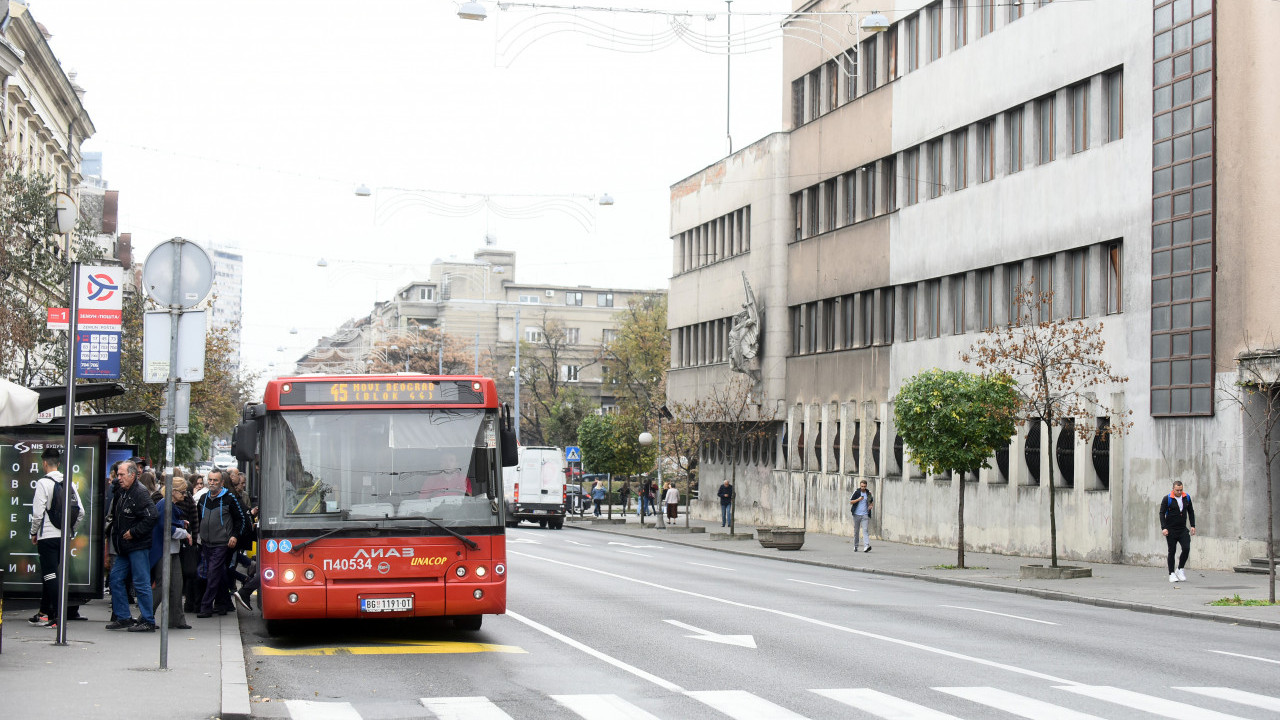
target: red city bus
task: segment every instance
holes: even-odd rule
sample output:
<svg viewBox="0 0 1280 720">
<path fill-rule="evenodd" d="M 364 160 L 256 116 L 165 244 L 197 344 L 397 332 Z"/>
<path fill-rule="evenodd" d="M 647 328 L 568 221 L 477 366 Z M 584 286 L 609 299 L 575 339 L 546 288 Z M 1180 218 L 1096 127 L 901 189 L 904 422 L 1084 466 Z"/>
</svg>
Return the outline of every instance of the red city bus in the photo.
<svg viewBox="0 0 1280 720">
<path fill-rule="evenodd" d="M 506 607 L 505 519 L 502 498 L 502 467 L 516 464 L 516 444 L 508 408 L 499 402 L 494 380 L 482 377 L 397 374 L 360 376 L 310 376 L 269 380 L 262 403 L 247 406 L 234 438 L 233 453 L 251 466 L 250 480 L 259 508 L 259 600 L 269 635 L 282 633 L 292 619 L 450 617 L 460 629 L 479 630 L 484 614 L 504 614 Z"/>
</svg>

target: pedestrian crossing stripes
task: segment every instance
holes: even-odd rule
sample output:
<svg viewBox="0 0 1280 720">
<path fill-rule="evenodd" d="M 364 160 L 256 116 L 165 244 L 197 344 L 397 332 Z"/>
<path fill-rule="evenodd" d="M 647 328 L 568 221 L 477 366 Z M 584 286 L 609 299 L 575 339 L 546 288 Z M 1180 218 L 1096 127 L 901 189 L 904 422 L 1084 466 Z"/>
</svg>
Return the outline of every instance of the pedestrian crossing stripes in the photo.
<svg viewBox="0 0 1280 720">
<path fill-rule="evenodd" d="M 994 687 L 932 687 L 937 703 L 946 703 L 947 712 L 929 706 L 919 697 L 909 700 L 872 688 L 814 689 L 807 691 L 857 711 L 863 716 L 892 720 L 955 720 L 990 710 L 1035 720 L 1099 720 L 1128 717 L 1136 710 L 1166 718 L 1204 720 L 1245 720 L 1230 712 L 1280 711 L 1280 698 L 1226 687 L 1173 687 L 1160 690 L 1158 694 L 1146 694 L 1111 686 L 1059 685 L 1050 687 L 1053 702 Z M 806 720 L 805 716 L 751 692 L 739 690 L 673 692 L 674 697 L 684 696 L 735 720 Z M 548 696 L 571 716 L 589 720 L 659 720 L 660 716 L 614 694 L 556 694 Z M 521 704 L 507 699 L 505 710 L 484 696 L 419 698 L 424 718 L 443 720 L 513 720 L 512 708 Z M 292 720 L 364 720 L 352 703 L 291 700 L 284 703 Z M 1089 698 L 1091 711 L 1098 712 L 1099 702 L 1112 708 L 1097 715 L 1066 707 L 1077 698 Z M 829 711 L 817 713 L 821 718 L 840 715 L 833 704 Z M 968 710 L 945 696 L 974 704 Z M 1226 704 L 1224 710 L 1209 709 L 1206 704 Z M 670 700 L 658 701 L 670 711 Z"/>
</svg>

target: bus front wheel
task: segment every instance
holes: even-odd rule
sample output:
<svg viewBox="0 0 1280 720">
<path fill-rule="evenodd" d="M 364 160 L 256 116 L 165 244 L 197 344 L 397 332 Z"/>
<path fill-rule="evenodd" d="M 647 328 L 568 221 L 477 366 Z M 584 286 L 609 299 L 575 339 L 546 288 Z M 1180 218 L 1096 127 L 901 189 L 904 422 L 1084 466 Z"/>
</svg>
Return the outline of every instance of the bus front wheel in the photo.
<svg viewBox="0 0 1280 720">
<path fill-rule="evenodd" d="M 289 634 L 291 626 L 287 620 L 273 620 L 269 619 L 264 621 L 266 632 L 269 637 L 280 637 Z"/>
<path fill-rule="evenodd" d="M 482 625 L 483 615 L 472 615 L 470 616 L 461 616 L 453 618 L 453 622 L 456 629 L 464 631 L 479 631 Z"/>
</svg>

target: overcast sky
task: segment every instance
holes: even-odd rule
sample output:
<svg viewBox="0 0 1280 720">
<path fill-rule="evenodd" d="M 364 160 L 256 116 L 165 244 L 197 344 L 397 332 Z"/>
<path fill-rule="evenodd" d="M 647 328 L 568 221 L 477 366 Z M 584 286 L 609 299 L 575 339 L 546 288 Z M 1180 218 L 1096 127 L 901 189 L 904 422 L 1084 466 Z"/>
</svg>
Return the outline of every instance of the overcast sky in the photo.
<svg viewBox="0 0 1280 720">
<path fill-rule="evenodd" d="M 121 232 L 132 232 L 136 259 L 172 236 L 239 250 L 245 257 L 243 356 L 249 368 L 285 365 L 348 318 L 364 315 L 440 257 L 469 258 L 491 232 L 500 248 L 517 251 L 517 281 L 665 289 L 670 271 L 669 186 L 726 155 L 725 54 L 695 49 L 672 35 L 669 16 L 489 7 L 487 21 L 461 21 L 451 0 L 191 2 L 186 0 L 31 0 L 31 13 L 52 35 L 49 44 L 67 72 L 75 71 L 96 133 L 82 148 L 103 153 L 104 177 L 120 194 Z M 738 44 L 756 52 L 733 55 L 732 130 L 735 150 L 779 128 L 781 123 L 780 40 Z M 723 2 L 640 0 L 615 7 L 693 10 L 681 36 L 723 43 L 725 19 Z M 734 12 L 787 11 L 789 0 L 736 0 Z M 735 33 L 751 28 L 756 41 L 781 17 L 735 17 Z M 602 208 L 589 198 L 520 199 L 499 195 L 599 196 L 607 191 L 617 204 Z M 355 197 L 360 182 L 375 190 L 373 197 Z M 423 196 L 392 188 L 440 191 Z"/>
</svg>

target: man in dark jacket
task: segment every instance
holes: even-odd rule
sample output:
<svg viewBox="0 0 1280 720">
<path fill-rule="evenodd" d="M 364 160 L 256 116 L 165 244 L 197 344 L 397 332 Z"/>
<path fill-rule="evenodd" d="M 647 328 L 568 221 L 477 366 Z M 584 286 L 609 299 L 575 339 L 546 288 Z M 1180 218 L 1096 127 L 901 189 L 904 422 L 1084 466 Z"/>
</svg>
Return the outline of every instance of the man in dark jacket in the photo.
<svg viewBox="0 0 1280 720">
<path fill-rule="evenodd" d="M 138 480 L 140 471 L 134 462 L 124 462 L 119 469 L 119 484 L 112 497 L 112 528 L 109 540 L 115 549 L 116 558 L 112 565 L 109 582 L 111 590 L 113 614 L 117 619 L 106 625 L 107 629 L 127 629 L 131 632 L 153 632 L 156 628 L 154 621 L 149 560 L 152 530 L 158 519 L 158 514 L 147 490 Z M 134 591 L 140 614 L 136 621 L 131 616 L 125 582 L 128 575 L 132 576 Z"/>
<path fill-rule="evenodd" d="M 1189 557 L 1191 536 L 1196 534 L 1194 511 L 1190 495 L 1184 492 L 1182 481 L 1174 481 L 1171 493 L 1163 498 L 1158 508 L 1158 517 L 1163 534 L 1167 539 L 1168 553 L 1167 565 L 1170 573 L 1169 582 L 1185 581 L 1186 577 L 1183 569 Z M 1181 545 L 1181 554 L 1175 569 L 1175 555 L 1178 545 Z"/>
<path fill-rule="evenodd" d="M 214 614 L 225 615 L 232 608 L 229 592 L 228 572 L 235 564 L 235 550 L 239 536 L 245 534 L 247 513 L 234 493 L 223 487 L 226 477 L 226 471 L 216 469 L 209 472 L 207 479 L 209 489 L 198 504 L 199 522 L 199 537 L 202 544 L 202 562 L 206 568 L 207 584 L 205 593 L 201 600 L 197 618 L 208 618 Z"/>
<path fill-rule="evenodd" d="M 721 511 L 722 527 L 726 527 L 730 525 L 732 521 L 732 508 L 734 496 L 734 489 L 729 479 L 725 479 L 723 483 L 717 490 L 717 495 L 720 501 Z"/>
</svg>

